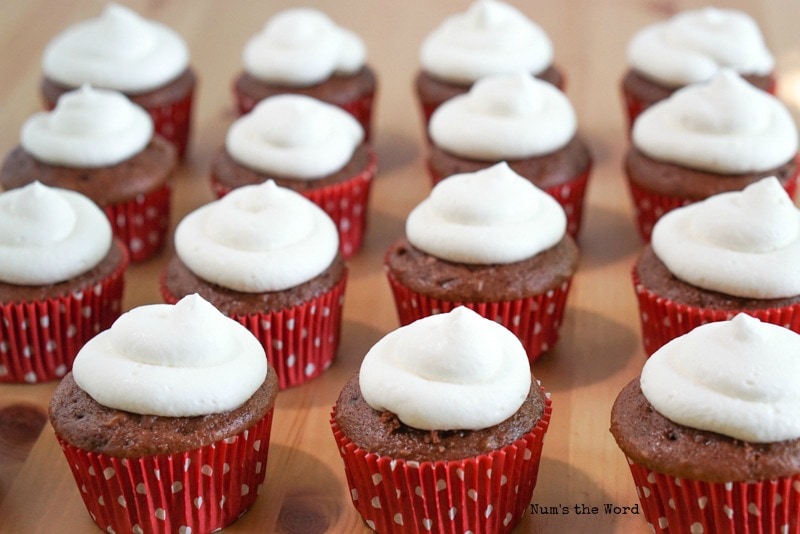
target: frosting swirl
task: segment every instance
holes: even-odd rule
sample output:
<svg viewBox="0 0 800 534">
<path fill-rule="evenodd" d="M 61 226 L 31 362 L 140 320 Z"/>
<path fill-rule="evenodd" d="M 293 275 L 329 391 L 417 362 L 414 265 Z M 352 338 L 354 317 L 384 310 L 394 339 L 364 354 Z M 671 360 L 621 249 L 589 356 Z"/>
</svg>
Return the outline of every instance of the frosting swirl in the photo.
<svg viewBox="0 0 800 534">
<path fill-rule="evenodd" d="M 417 248 L 441 259 L 462 263 L 477 264 L 511 263 L 531 257 L 555 245 L 564 237 L 566 229 L 566 216 L 563 209 L 555 199 L 510 169 L 504 161 L 489 168 L 472 173 L 454 175 L 437 183 L 428 197 L 415 207 L 408 216 L 405 229 L 408 240 Z"/>
<path fill-rule="evenodd" d="M 38 182 L 34 182 L 29 185 L 0 194 L 0 278 L 3 282 L 20 285 L 43 285 L 61 282 L 91 270 L 107 255 L 113 240 L 111 226 L 104 212 L 88 198 L 77 192 L 45 186 Z"/>
<path fill-rule="evenodd" d="M 245 72 L 263 81 L 297 87 L 317 84 L 336 74 L 353 74 L 365 65 L 366 50 L 363 40 L 354 33 L 337 25 L 325 14 L 317 10 L 308 8 L 295 8 L 282 11 L 268 20 L 263 30 L 250 38 L 244 47 L 242 58 Z"/>
<path fill-rule="evenodd" d="M 148 91 L 168 83 L 189 67 L 189 50 L 183 39 L 172 29 L 158 22 L 145 19 L 127 7 L 110 2 L 99 17 L 82 21 L 66 29 L 50 41 L 44 51 L 42 62 L 43 71 L 48 78 L 68 86 L 77 87 L 84 83 L 134 94 Z"/>
<path fill-rule="evenodd" d="M 644 75 L 670 87 L 675 87 L 709 80 L 721 68 L 730 68 L 742 74 L 767 75 L 774 69 L 775 60 L 766 45 L 756 22 L 748 14 L 735 10 L 709 7 L 680 13 L 665 21 L 661 21 L 641 29 L 629 42 L 627 50 L 628 61 L 632 68 Z"/>
<path fill-rule="evenodd" d="M 307 281 L 326 270 L 338 252 L 338 234 L 335 224 L 325 212 L 300 194 L 278 186 L 271 180 L 261 184 L 237 188 L 218 200 L 201 207 L 187 215 L 178 225 L 175 232 L 175 249 L 182 262 L 198 276 L 208 281 L 236 291 L 255 293 L 288 289 Z"/>
<path fill-rule="evenodd" d="M 531 382 L 530 366 L 524 349 L 516 336 L 502 326 L 464 307 L 459 307 L 450 312 L 426 317 L 387 334 L 368 351 L 361 365 L 359 379 L 362 394 L 366 402 L 376 410 L 393 412 L 405 424 L 415 428 L 426 430 L 480 429 L 501 423 L 517 411 L 529 393 Z"/>
<path fill-rule="evenodd" d="M 743 173 L 764 171 L 784 164 L 796 155 L 798 148 L 797 128 L 789 111 L 777 98 L 752 86 L 730 69 L 721 69 L 709 83 L 691 85 L 675 92 L 672 96 L 649 107 L 638 117 L 633 126 L 632 139 L 635 146 L 650 157 L 697 169 L 720 173 Z"/>
<path fill-rule="evenodd" d="M 769 177 L 749 186 L 742 191 L 722 193 L 669 212 L 660 218 L 654 228 L 651 242 L 654 252 L 676 277 L 698 287 L 740 297 L 761 298 L 782 298 L 800 294 L 800 211 L 775 177 Z"/>
<path fill-rule="evenodd" d="M 304 95 L 282 94 L 267 98 L 258 103 L 252 111 L 236 120 L 229 128 L 225 143 L 226 150 L 233 159 L 242 165 L 258 171 L 300 180 L 312 180 L 338 171 L 350 160 L 355 149 L 362 143 L 364 136 L 363 128 L 349 113 L 337 107 Z"/>
<path fill-rule="evenodd" d="M 438 78 L 457 83 L 468 84 L 487 76 L 516 72 L 538 74 L 550 66 L 553 60 L 553 46 L 546 33 L 519 10 L 506 3 L 494 0 L 477 0 L 467 11 L 449 16 L 425 38 L 420 49 L 420 62 L 424 71 Z"/>
<path fill-rule="evenodd" d="M 565 94 L 550 84 L 526 74 L 519 73 L 487 77 L 476 82 L 468 93 L 451 98 L 438 107 L 431 116 L 429 131 L 431 138 L 436 145 L 450 153 L 471 159 L 489 161 L 522 159 L 551 153 L 565 146 L 575 135 L 577 128 L 577 119 L 573 108 Z"/>
<path fill-rule="evenodd" d="M 21 145 L 24 150 L 39 160 L 50 164 L 74 167 L 97 167 L 114 165 L 129 158 L 142 151 L 153 137 L 153 121 L 146 111 L 118 92 L 92 88 L 87 84 L 78 89 L 62 95 L 53 111 L 36 113 L 25 122 L 21 130 Z"/>
<path fill-rule="evenodd" d="M 160 304 L 141 306 L 122 314 L 110 328 L 91 339 L 80 351 L 73 364 L 73 375 L 77 385 L 99 403 L 108 407 L 141 414 L 171 417 L 187 417 L 225 412 L 239 407 L 261 386 L 268 372 L 266 355 L 259 341 L 245 327 L 225 316 L 195 293 L 185 297 L 174 305 Z"/>
<path fill-rule="evenodd" d="M 796 387 L 800 376 L 800 336 L 787 328 L 764 322 L 745 314 L 739 314 L 731 320 L 704 324 L 684 335 L 669 342 L 653 354 L 644 365 L 640 380 L 642 392 L 656 410 L 675 423 L 698 429 L 712 431 L 749 442 L 764 443 L 800 438 L 800 390 Z"/>
</svg>

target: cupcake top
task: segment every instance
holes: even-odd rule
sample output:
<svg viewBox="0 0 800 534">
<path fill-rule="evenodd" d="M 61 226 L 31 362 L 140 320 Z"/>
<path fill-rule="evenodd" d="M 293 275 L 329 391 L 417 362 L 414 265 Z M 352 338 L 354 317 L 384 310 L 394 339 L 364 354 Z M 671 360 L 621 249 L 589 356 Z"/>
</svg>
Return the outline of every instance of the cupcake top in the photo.
<svg viewBox="0 0 800 534">
<path fill-rule="evenodd" d="M 122 314 L 110 328 L 91 339 L 79 352 L 73 364 L 73 375 L 77 385 L 99 403 L 107 407 L 140 414 L 170 417 L 186 417 L 219 413 L 237 408 L 253 395 L 265 380 L 268 371 L 266 355 L 259 341 L 242 325 L 224 315 L 197 294 L 186 296 L 174 305 L 160 304 L 141 306 Z"/>
<path fill-rule="evenodd" d="M 671 421 L 685 426 L 714 432 L 745 441 L 758 443 L 775 442 L 800 438 L 800 390 L 796 387 L 800 377 L 800 335 L 786 328 L 761 321 L 742 313 L 727 321 L 707 323 L 669 342 L 651 356 L 644 365 L 640 380 L 642 392 L 653 407 Z"/>
<path fill-rule="evenodd" d="M 241 165 L 261 172 L 299 180 L 311 180 L 323 177 L 339 170 L 350 160 L 356 148 L 362 143 L 364 136 L 363 128 L 353 116 L 338 107 L 304 95 L 282 94 L 267 98 L 258 103 L 252 111 L 237 119 L 228 130 L 224 146 L 232 159 Z"/>
<path fill-rule="evenodd" d="M 436 184 L 427 198 L 415 207 L 407 218 L 405 231 L 408 239 L 416 248 L 442 259 L 460 263 L 479 264 L 511 263 L 531 257 L 550 248 L 563 239 L 566 231 L 566 216 L 563 209 L 555 199 L 510 169 L 504 161 L 489 168 L 472 173 L 454 175 Z"/>
<path fill-rule="evenodd" d="M 152 119 L 145 110 L 117 91 L 96 89 L 85 83 L 80 89 L 64 93 L 53 110 L 35 113 L 22 126 L 20 140 L 22 148 L 38 160 L 54 165 L 73 167 L 99 167 L 115 165 L 142 151 L 152 139 L 154 128 Z"/>
<path fill-rule="evenodd" d="M 720 68 L 729 68 L 743 74 L 767 75 L 774 69 L 775 59 L 766 46 L 758 26 L 750 16 L 737 10 L 708 7 L 682 12 L 665 21 L 661 21 L 646 27 L 636 33 L 629 43 L 627 51 L 628 61 L 632 68 L 641 74 L 663 85 L 674 87 L 710 80 Z"/>
<path fill-rule="evenodd" d="M 42 59 L 43 72 L 47 78 L 68 86 L 76 87 L 88 82 L 95 86 L 113 89 L 133 94 L 149 91 L 170 82 L 189 67 L 189 50 L 183 39 L 172 29 L 158 22 L 145 19 L 127 7 L 110 2 L 99 17 L 82 21 L 67 28 L 51 40 L 46 47 Z"/>
<path fill-rule="evenodd" d="M 112 243 L 112 229 L 107 217 L 97 205 L 82 194 L 69 190 L 48 187 L 38 182 L 33 182 L 26 186 L 0 193 L 0 282 L 21 285 L 44 285 L 58 283 L 80 275 L 94 268 L 107 255 Z"/>
<path fill-rule="evenodd" d="M 798 148 L 797 128 L 790 112 L 777 98 L 752 86 L 730 69 L 722 69 L 707 83 L 691 85 L 675 92 L 672 96 L 649 107 L 635 121 L 632 134 L 633 145 L 649 157 L 696 169 L 723 174 L 761 172 L 783 165 L 796 155 Z"/>
<path fill-rule="evenodd" d="M 576 135 L 577 121 L 574 109 L 564 93 L 552 85 L 523 73 L 516 73 L 486 77 L 476 82 L 467 93 L 449 99 L 435 110 L 429 124 L 429 133 L 432 140 L 438 147 L 455 155 L 476 160 L 490 161 L 523 159 L 552 153 L 565 146 Z"/>
<path fill-rule="evenodd" d="M 288 289 L 307 281 L 325 271 L 336 257 L 339 244 L 336 226 L 327 214 L 312 202 L 293 190 L 279 187 L 271 180 L 261 184 L 237 188 L 221 198 L 197 209 L 186 216 L 177 226 L 174 239 L 176 252 L 181 260 L 193 273 L 207 281 L 239 292 L 256 293 Z"/>
<path fill-rule="evenodd" d="M 498 424 L 512 416 L 520 407 L 530 392 L 531 376 L 527 355 L 519 340 L 507 329 L 467 308 L 459 307 L 450 312 L 429 316 L 387 334 L 368 351 L 360 368 L 359 383 L 364 400 L 375 410 L 393 412 L 405 425 L 424 430 L 482 429 Z"/>
<path fill-rule="evenodd" d="M 353 74 L 365 66 L 366 50 L 363 40 L 354 33 L 335 24 L 325 13 L 309 8 L 295 8 L 281 11 L 268 20 L 263 29 L 248 40 L 243 50 L 242 59 L 245 72 L 261 81 L 295 87 L 309 86 L 322 82 L 336 74 Z"/>
<path fill-rule="evenodd" d="M 540 73 L 553 63 L 553 46 L 547 34 L 524 14 L 510 5 L 496 0 L 477 0 L 464 12 L 449 16 L 425 38 L 420 49 L 420 60 L 423 71 L 437 78 L 454 83 L 470 84 L 483 77 L 504 73 L 523 72 L 535 75 Z"/>
<path fill-rule="evenodd" d="M 800 211 L 774 176 L 760 180 L 741 191 L 721 193 L 702 201 L 670 211 L 658 220 L 653 231 L 651 243 L 656 255 L 677 278 L 698 287 L 740 297 L 759 298 L 782 298 L 800 294 Z"/>
</svg>

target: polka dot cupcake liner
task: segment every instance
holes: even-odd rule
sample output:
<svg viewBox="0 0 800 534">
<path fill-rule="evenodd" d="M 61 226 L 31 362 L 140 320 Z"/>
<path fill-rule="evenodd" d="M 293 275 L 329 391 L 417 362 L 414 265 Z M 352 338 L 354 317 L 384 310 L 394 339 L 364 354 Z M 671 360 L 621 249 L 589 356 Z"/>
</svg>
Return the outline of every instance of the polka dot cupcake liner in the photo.
<svg viewBox="0 0 800 534">
<path fill-rule="evenodd" d="M 483 317 L 493 320 L 507 328 L 520 339 L 532 364 L 557 343 L 571 281 L 566 281 L 556 288 L 529 298 L 498 302 L 464 302 L 436 299 L 414 291 L 400 283 L 391 273 L 387 271 L 387 276 L 394 299 L 400 324 L 404 326 L 424 317 L 447 312 L 461 305 L 473 310 Z"/>
<path fill-rule="evenodd" d="M 105 279 L 62 296 L 33 301 L 0 303 L 0 383 L 36 383 L 61 379 L 71 368 L 75 357 L 84 344 L 98 333 L 110 327 L 121 313 L 124 287 L 124 272 L 128 264 L 128 257 L 120 243 L 114 243 L 123 250 L 123 259 L 115 271 Z"/>
<path fill-rule="evenodd" d="M 413 534 L 432 533 L 447 534 L 511 532 L 526 513 L 537 481 L 544 437 L 548 427 L 552 409 L 548 394 L 544 416 L 531 431 L 515 442 L 490 453 L 476 457 L 451 461 L 417 462 L 377 455 L 360 448 L 345 435 L 335 421 L 335 412 L 331 417 L 331 426 L 343 461 L 352 504 L 370 528 L 383 534 Z"/>
<path fill-rule="evenodd" d="M 150 258 L 162 249 L 165 242 L 170 220 L 171 202 L 171 187 L 168 183 L 150 192 L 137 195 L 129 201 L 106 205 L 103 209 L 110 221 L 115 235 L 124 243 L 128 250 L 132 262 L 141 262 Z"/>
<path fill-rule="evenodd" d="M 143 106 L 154 121 L 154 131 L 168 141 L 175 147 L 179 161 L 184 161 L 188 150 L 191 127 L 191 120 L 195 85 L 193 81 L 188 91 L 179 98 L 159 106 Z"/>
<path fill-rule="evenodd" d="M 86 508 L 92 519 L 103 532 L 174 533 L 211 532 L 229 525 L 250 508 L 260 491 L 266 474 L 273 409 L 267 415 L 248 429 L 232 437 L 186 452 L 129 458 L 120 458 L 80 449 L 56 436 L 68 463 Z"/>
<path fill-rule="evenodd" d="M 628 459 L 630 468 L 645 519 L 653 533 L 673 533 L 677 532 L 695 534 L 733 533 L 746 534 L 788 533 L 800 533 L 800 516 L 796 513 L 800 506 L 800 475 L 764 481 L 714 483 L 674 477 L 652 471 Z"/>
</svg>

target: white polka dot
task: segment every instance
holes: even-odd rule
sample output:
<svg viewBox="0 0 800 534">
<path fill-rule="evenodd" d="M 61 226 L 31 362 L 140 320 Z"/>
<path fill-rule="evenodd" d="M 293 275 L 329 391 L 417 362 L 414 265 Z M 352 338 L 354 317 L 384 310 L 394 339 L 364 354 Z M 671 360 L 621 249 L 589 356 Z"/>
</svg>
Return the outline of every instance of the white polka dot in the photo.
<svg viewBox="0 0 800 534">
<path fill-rule="evenodd" d="M 493 510 L 493 506 L 490 504 L 489 504 L 486 509 L 484 513 L 485 517 L 487 518 L 492 514 Z"/>
<path fill-rule="evenodd" d="M 115 471 L 113 467 L 108 467 L 103 470 L 103 475 L 105 479 L 105 480 L 109 480 L 115 475 Z"/>
<path fill-rule="evenodd" d="M 457 509 L 454 507 L 453 507 L 448 510 L 448 515 L 451 520 L 455 517 L 457 513 Z"/>
<path fill-rule="evenodd" d="M 658 520 L 659 527 L 663 529 L 668 527 L 669 523 L 666 517 L 659 517 Z"/>
<path fill-rule="evenodd" d="M 290 319 L 286 321 L 286 329 L 291 331 L 294 330 L 295 325 L 295 321 L 294 319 Z"/>
<path fill-rule="evenodd" d="M 179 481 L 175 481 L 171 486 L 171 490 L 173 494 L 176 493 L 180 492 L 183 488 L 183 484 Z"/>
<path fill-rule="evenodd" d="M 197 509 L 200 509 L 202 507 L 203 501 L 203 497 L 201 496 L 199 496 L 192 501 L 194 505 Z"/>
<path fill-rule="evenodd" d="M 192 534 L 192 528 L 189 526 L 182 526 L 178 529 L 178 533 L 181 534 Z"/>
<path fill-rule="evenodd" d="M 436 487 L 437 491 L 441 491 L 447 488 L 446 480 L 442 479 L 438 479 L 437 482 Z"/>
<path fill-rule="evenodd" d="M 726 505 L 723 506 L 723 511 L 725 514 L 729 519 L 733 517 L 734 513 L 733 509 Z"/>
<path fill-rule="evenodd" d="M 146 486 L 145 487 L 144 483 L 139 483 L 136 487 L 136 492 L 143 495 L 147 493 Z"/>
<path fill-rule="evenodd" d="M 393 518 L 394 523 L 395 523 L 402 526 L 403 524 L 403 518 L 401 513 L 396 513 Z"/>
<path fill-rule="evenodd" d="M 748 511 L 751 515 L 760 516 L 760 510 L 756 503 L 752 502 L 748 504 Z"/>
<path fill-rule="evenodd" d="M 309 376 L 313 375 L 316 369 L 316 366 L 312 363 L 308 363 L 305 368 L 305 376 Z"/>
<path fill-rule="evenodd" d="M 166 512 L 163 508 L 159 508 L 155 510 L 154 515 L 157 519 L 161 520 L 165 520 L 166 516 Z"/>
<path fill-rule="evenodd" d="M 703 496 L 698 499 L 698 505 L 701 510 L 705 508 L 707 504 L 708 500 L 708 498 L 704 496 Z"/>
<path fill-rule="evenodd" d="M 117 501 L 120 506 L 125 507 L 128 505 L 124 496 L 120 495 L 117 499 Z"/>
<path fill-rule="evenodd" d="M 273 348 L 276 350 L 282 350 L 283 348 L 283 344 L 282 340 L 278 339 L 274 339 L 272 343 Z"/>
<path fill-rule="evenodd" d="M 467 491 L 467 496 L 474 501 L 477 501 L 478 495 L 477 491 L 475 489 L 471 489 Z"/>
<path fill-rule="evenodd" d="M 507 513 L 503 521 L 503 525 L 506 526 L 508 526 L 513 519 L 513 515 L 511 513 Z"/>
<path fill-rule="evenodd" d="M 358 499 L 358 493 L 357 489 L 353 488 L 352 490 L 351 488 L 351 498 L 353 501 L 357 501 Z"/>
<path fill-rule="evenodd" d="M 704 533 L 704 529 L 702 525 L 702 524 L 695 522 L 690 527 L 690 533 L 693 534 L 702 534 Z"/>
<path fill-rule="evenodd" d="M 249 486 L 246 484 L 242 484 L 241 489 L 241 495 L 244 496 L 248 494 L 249 494 L 250 490 Z"/>
<path fill-rule="evenodd" d="M 381 483 L 382 479 L 382 476 L 378 473 L 376 473 L 371 476 L 373 485 L 377 485 L 376 486 Z"/>
<path fill-rule="evenodd" d="M 373 497 L 371 501 L 371 506 L 374 508 L 379 509 L 381 508 L 381 504 L 379 498 L 380 497 L 375 496 L 377 497 Z"/>
<path fill-rule="evenodd" d="M 428 518 L 423 518 L 422 523 L 424 529 L 428 531 L 432 530 L 433 521 Z"/>
</svg>

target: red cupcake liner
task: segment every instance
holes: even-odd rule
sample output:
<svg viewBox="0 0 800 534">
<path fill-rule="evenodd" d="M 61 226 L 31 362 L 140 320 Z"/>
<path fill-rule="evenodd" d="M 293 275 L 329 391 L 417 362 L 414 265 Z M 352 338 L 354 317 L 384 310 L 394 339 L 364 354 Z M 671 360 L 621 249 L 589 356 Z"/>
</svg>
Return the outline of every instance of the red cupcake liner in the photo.
<svg viewBox="0 0 800 534">
<path fill-rule="evenodd" d="M 800 517 L 797 512 L 800 508 L 800 475 L 764 481 L 736 482 L 705 482 L 696 480 L 677 478 L 652 471 L 628 459 L 629 464 L 644 515 L 652 531 L 656 533 L 728 533 L 751 534 L 800 533 Z"/>
<path fill-rule="evenodd" d="M 486 533 L 510 533 L 527 512 L 537 480 L 544 439 L 552 412 L 551 401 L 547 394 L 544 415 L 531 431 L 513 443 L 487 454 L 459 460 L 428 462 L 417 462 L 377 455 L 359 447 L 346 436 L 335 421 L 335 410 L 331 416 L 331 426 L 343 463 L 353 505 L 370 528 L 383 534 L 419 534 L 432 532 L 441 534 Z"/>
<path fill-rule="evenodd" d="M 148 106 L 144 108 L 153 119 L 155 132 L 172 144 L 176 150 L 179 161 L 184 161 L 188 150 L 191 125 L 192 108 L 194 97 L 194 84 L 191 90 L 181 98 L 164 104 L 160 106 Z"/>
<path fill-rule="evenodd" d="M 234 315 L 230 317 L 243 325 L 255 335 L 264 347 L 269 362 L 276 371 L 281 390 L 305 383 L 322 374 L 333 362 L 340 343 L 344 296 L 348 273 L 346 268 L 341 279 L 330 291 L 319 295 L 299 305 L 283 310 L 245 315 Z M 167 304 L 174 304 L 182 297 L 171 294 L 164 284 L 162 275 L 160 287 L 163 299 Z"/>
<path fill-rule="evenodd" d="M 251 506 L 260 492 L 266 474 L 273 409 L 266 416 L 239 434 L 190 451 L 134 458 L 120 458 L 80 449 L 56 436 L 69 465 L 83 501 L 93 521 L 105 532 L 173 533 L 182 532 L 211 532 L 229 525 Z"/>
<path fill-rule="evenodd" d="M 148 259 L 161 250 L 164 245 L 170 221 L 171 201 L 171 186 L 166 182 L 164 185 L 150 192 L 136 195 L 133 199 L 123 202 L 106 205 L 103 209 L 112 225 L 114 234 L 123 242 L 128 250 L 132 262 L 141 262 Z"/>
<path fill-rule="evenodd" d="M 424 317 L 448 312 L 459 306 L 464 306 L 474 311 L 483 317 L 493 320 L 507 328 L 520 339 L 532 364 L 557 343 L 571 281 L 565 281 L 559 287 L 528 298 L 497 302 L 463 302 L 431 298 L 404 286 L 392 273 L 387 271 L 387 277 L 394 299 L 400 324 L 404 326 Z"/>
<path fill-rule="evenodd" d="M 124 284 L 124 272 L 128 264 L 128 256 L 121 244 L 114 242 L 123 251 L 123 260 L 114 272 L 105 279 L 93 285 L 82 288 L 66 295 L 36 301 L 0 303 L 0 383 L 34 383 L 61 379 L 71 368 L 75 357 L 84 344 L 98 333 L 110 327 L 121 313 Z"/>
</svg>

